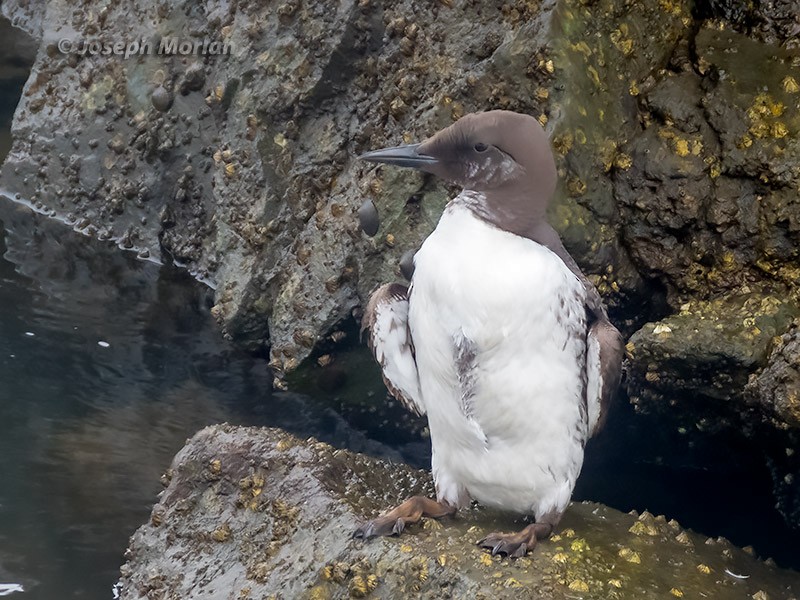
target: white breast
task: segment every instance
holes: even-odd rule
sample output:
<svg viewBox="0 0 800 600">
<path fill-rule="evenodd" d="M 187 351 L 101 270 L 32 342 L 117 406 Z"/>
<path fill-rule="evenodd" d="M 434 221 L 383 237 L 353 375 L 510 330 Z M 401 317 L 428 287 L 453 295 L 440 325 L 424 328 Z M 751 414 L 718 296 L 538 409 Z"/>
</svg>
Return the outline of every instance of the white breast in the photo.
<svg viewBox="0 0 800 600">
<path fill-rule="evenodd" d="M 433 470 L 440 499 L 462 504 L 468 495 L 484 504 L 518 512 L 540 515 L 550 511 L 562 511 L 568 502 L 583 460 L 583 445 L 586 437 L 585 376 L 586 332 L 583 285 L 555 254 L 533 241 L 502 231 L 480 219 L 462 205 L 451 202 L 436 229 L 416 255 L 409 319 L 420 379 L 421 393 L 427 408 L 433 451 Z M 474 367 L 467 396 L 455 359 L 458 340 L 468 340 L 475 349 Z"/>
</svg>

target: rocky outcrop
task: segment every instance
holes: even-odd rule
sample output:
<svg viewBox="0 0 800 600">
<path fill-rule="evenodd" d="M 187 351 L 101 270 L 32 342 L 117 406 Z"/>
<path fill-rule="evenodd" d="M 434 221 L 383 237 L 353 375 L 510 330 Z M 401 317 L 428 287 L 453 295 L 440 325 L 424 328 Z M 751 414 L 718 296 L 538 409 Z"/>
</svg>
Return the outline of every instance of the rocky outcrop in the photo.
<svg viewBox="0 0 800 600">
<path fill-rule="evenodd" d="M 427 473 L 335 449 L 312 439 L 304 442 L 278 430 L 237 428 L 224 425 L 204 429 L 188 442 L 164 477 L 166 487 L 149 520 L 132 536 L 119 586 L 123 600 L 146 598 L 398 598 L 576 598 L 648 598 L 709 596 L 729 598 L 791 598 L 798 583 L 796 574 L 765 564 L 722 540 L 706 540 L 661 517 L 626 515 L 597 504 L 573 504 L 558 534 L 538 546 L 533 554 L 517 561 L 492 557 L 473 544 L 494 527 L 514 527 L 509 518 L 473 509 L 441 523 L 426 521 L 410 528 L 401 538 L 382 538 L 365 542 L 349 537 L 357 523 L 411 494 L 432 492 Z"/>
<path fill-rule="evenodd" d="M 519 561 L 492 557 L 473 543 L 495 527 L 514 527 L 509 518 L 472 508 L 443 523 L 429 520 L 410 528 L 399 538 L 381 538 L 366 543 L 350 538 L 356 524 L 411 494 L 432 492 L 428 474 L 341 450 L 310 440 L 304 442 L 278 430 L 238 428 L 224 425 L 202 429 L 179 453 L 164 478 L 165 488 L 149 519 L 132 537 L 118 587 L 122 600 L 144 599 L 351 598 L 526 598 L 645 599 L 666 597 L 793 598 L 800 581 L 797 575 L 762 562 L 722 540 L 706 540 L 661 517 L 626 515 L 594 503 L 572 504 L 558 533 Z"/>
<path fill-rule="evenodd" d="M 279 5 L 152 4 L 144 2 L 93 10 L 64 2 L 3 4 L 4 13 L 43 41 L 32 78 L 28 81 L 14 125 L 15 144 L 2 172 L 3 184 L 42 210 L 54 212 L 84 232 L 114 240 L 146 257 L 178 261 L 217 288 L 215 312 L 227 333 L 250 350 L 270 350 L 272 363 L 279 372 L 292 369 L 361 303 L 376 283 L 397 276 L 397 260 L 405 251 L 416 248 L 434 226 L 449 191 L 417 174 L 376 170 L 354 163 L 354 156 L 372 147 L 422 138 L 468 111 L 495 107 L 531 112 L 556 133 L 573 200 L 566 196 L 555 210 L 557 223 L 583 264 L 621 298 L 615 304 L 646 299 L 644 284 L 619 241 L 610 179 L 596 176 L 627 160 L 616 149 L 637 131 L 635 100 L 625 90 L 666 62 L 683 29 L 688 8 L 634 7 L 626 17 L 638 24 L 595 51 L 583 40 L 611 33 L 622 15 L 603 5 L 594 15 L 577 2 L 510 3 L 500 10 L 443 2 L 414 8 L 405 0 L 373 7 L 369 2 L 345 2 L 336 11 L 290 1 Z M 135 40 L 156 45 L 170 36 L 228 42 L 233 53 L 221 56 L 107 55 L 73 53 L 85 41 L 110 42 Z M 354 212 L 366 197 L 373 197 L 381 214 L 381 229 L 372 241 L 358 231 Z M 625 52 L 629 58 L 619 63 L 615 55 Z"/>
</svg>

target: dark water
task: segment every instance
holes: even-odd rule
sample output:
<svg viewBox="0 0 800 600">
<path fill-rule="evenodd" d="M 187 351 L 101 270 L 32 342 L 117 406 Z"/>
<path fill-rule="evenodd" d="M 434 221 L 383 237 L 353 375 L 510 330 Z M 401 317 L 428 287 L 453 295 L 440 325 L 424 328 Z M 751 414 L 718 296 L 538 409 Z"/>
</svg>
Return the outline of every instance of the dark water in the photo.
<svg viewBox="0 0 800 600">
<path fill-rule="evenodd" d="M 223 422 L 281 426 L 304 437 L 311 435 L 343 447 L 350 447 L 398 459 L 401 455 L 367 439 L 319 400 L 293 393 L 272 393 L 265 362 L 242 354 L 223 341 L 209 314 L 212 292 L 176 269 L 139 261 L 115 248 L 83 237 L 0 196 L 0 219 L 6 231 L 0 235 L 0 404 L 0 582 L 23 583 L 26 599 L 109 599 L 129 534 L 146 519 L 159 488 L 159 478 L 187 437 L 206 424 Z"/>
</svg>

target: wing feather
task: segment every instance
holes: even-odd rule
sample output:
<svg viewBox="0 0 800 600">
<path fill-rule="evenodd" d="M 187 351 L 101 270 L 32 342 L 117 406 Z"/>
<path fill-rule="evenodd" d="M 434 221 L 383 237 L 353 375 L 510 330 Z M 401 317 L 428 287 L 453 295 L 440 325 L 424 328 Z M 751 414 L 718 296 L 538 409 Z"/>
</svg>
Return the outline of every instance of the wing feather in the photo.
<svg viewBox="0 0 800 600">
<path fill-rule="evenodd" d="M 603 426 L 614 395 L 619 385 L 624 347 L 621 333 L 605 318 L 600 318 L 591 324 L 587 338 L 587 358 L 586 362 L 587 376 L 586 394 L 590 435 L 597 433 Z"/>
<path fill-rule="evenodd" d="M 413 412 L 422 415 L 426 413 L 420 390 L 419 379 L 412 340 L 408 324 L 409 298 L 409 289 L 404 285 L 396 283 L 382 285 L 371 296 L 362 318 L 362 332 L 369 329 L 369 344 L 375 358 L 381 367 L 384 382 L 391 394 Z"/>
</svg>

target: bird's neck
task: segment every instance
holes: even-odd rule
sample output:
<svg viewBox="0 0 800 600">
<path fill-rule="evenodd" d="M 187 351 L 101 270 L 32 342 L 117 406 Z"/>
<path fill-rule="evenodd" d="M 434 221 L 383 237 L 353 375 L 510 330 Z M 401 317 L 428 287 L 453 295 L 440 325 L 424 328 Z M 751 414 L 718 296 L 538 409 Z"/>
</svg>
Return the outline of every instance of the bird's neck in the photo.
<svg viewBox="0 0 800 600">
<path fill-rule="evenodd" d="M 465 189 L 453 202 L 468 209 L 481 219 L 503 230 L 514 234 L 533 239 L 534 232 L 538 231 L 543 224 L 547 225 L 545 216 L 546 202 L 540 202 L 528 195 L 509 192 L 503 190 L 477 191 Z"/>
</svg>

